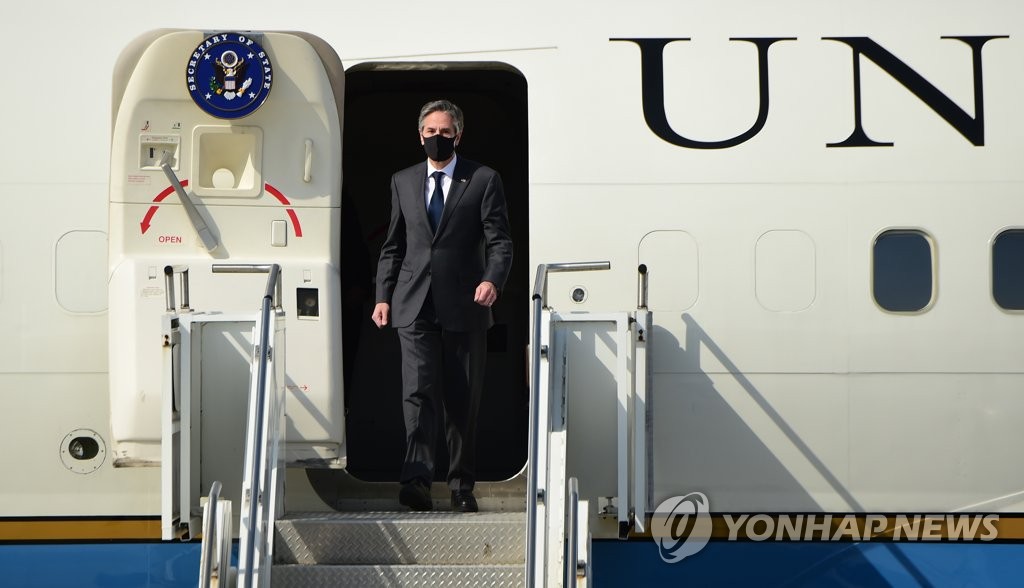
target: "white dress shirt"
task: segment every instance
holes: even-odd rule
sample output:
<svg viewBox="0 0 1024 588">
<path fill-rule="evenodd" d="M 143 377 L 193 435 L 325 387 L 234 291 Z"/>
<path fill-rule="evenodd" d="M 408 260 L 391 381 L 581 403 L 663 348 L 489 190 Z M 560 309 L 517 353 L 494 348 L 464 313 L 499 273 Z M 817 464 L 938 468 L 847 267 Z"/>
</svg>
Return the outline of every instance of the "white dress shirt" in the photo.
<svg viewBox="0 0 1024 588">
<path fill-rule="evenodd" d="M 426 163 L 427 169 L 424 197 L 425 206 L 429 208 L 429 204 L 434 190 L 434 179 L 431 174 L 440 170 L 445 174 L 442 180 L 442 190 L 445 201 L 446 202 L 453 179 L 453 174 L 457 160 L 457 156 L 453 156 L 452 160 L 443 168 L 439 170 L 433 167 L 429 159 Z"/>
</svg>

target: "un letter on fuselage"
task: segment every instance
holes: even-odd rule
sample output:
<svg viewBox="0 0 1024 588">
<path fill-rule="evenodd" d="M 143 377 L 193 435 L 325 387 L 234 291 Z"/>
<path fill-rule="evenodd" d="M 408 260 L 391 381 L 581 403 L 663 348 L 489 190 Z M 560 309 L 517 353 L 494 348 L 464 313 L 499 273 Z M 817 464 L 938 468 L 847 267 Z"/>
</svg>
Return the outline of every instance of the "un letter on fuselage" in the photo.
<svg viewBox="0 0 1024 588">
<path fill-rule="evenodd" d="M 900 58 L 869 37 L 823 37 L 819 40 L 842 43 L 851 48 L 853 84 L 854 127 L 849 136 L 840 141 L 827 142 L 826 147 L 892 147 L 894 142 L 872 140 L 863 128 L 862 102 L 871 98 L 863 95 L 860 70 L 863 57 L 872 62 L 904 87 L 958 132 L 974 146 L 983 146 L 985 141 L 982 59 L 982 49 L 989 40 L 1009 38 L 1005 35 L 982 36 L 945 36 L 940 38 L 957 40 L 968 46 L 971 52 L 974 116 L 969 115 L 942 91 Z M 644 118 L 651 131 L 660 138 L 676 146 L 694 149 L 724 149 L 734 147 L 752 139 L 764 128 L 769 116 L 770 93 L 769 78 L 769 52 L 777 43 L 797 41 L 795 37 L 781 37 L 737 38 L 729 40 L 753 44 L 756 49 L 758 81 L 758 111 L 754 123 L 744 132 L 721 140 L 707 141 L 695 140 L 679 134 L 669 123 L 665 98 L 666 75 L 687 75 L 683 72 L 665 70 L 664 55 L 667 46 L 676 42 L 692 41 L 690 38 L 610 38 L 612 42 L 620 41 L 634 43 L 640 49 L 641 93 Z"/>
</svg>

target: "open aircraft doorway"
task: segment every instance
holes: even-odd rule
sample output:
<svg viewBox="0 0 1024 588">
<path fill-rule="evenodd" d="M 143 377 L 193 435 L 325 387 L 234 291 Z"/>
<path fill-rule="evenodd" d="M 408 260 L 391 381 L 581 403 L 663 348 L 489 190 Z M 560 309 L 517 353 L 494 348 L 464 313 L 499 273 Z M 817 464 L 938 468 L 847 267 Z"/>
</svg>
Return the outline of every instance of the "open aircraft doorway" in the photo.
<svg viewBox="0 0 1024 588">
<path fill-rule="evenodd" d="M 377 258 L 388 227 L 390 208 L 390 177 L 395 171 L 426 159 L 417 138 L 416 121 L 420 106 L 431 100 L 446 97 L 463 108 L 467 124 L 458 155 L 492 166 L 503 176 L 514 246 L 513 270 L 494 310 L 495 325 L 489 330 L 486 377 L 478 424 L 478 481 L 506 480 L 520 471 L 526 461 L 528 420 L 528 372 L 525 353 L 529 335 L 528 168 L 527 101 L 526 79 L 516 69 L 502 63 L 365 63 L 347 70 L 343 151 L 342 259 L 343 321 L 348 472 L 364 481 L 397 481 L 406 445 L 401 403 L 400 353 L 396 332 L 389 327 L 379 331 L 371 321 Z M 444 434 L 439 436 L 435 480 L 443 482 L 448 468 Z M 315 486 L 330 479 L 330 472 L 309 470 Z"/>
</svg>

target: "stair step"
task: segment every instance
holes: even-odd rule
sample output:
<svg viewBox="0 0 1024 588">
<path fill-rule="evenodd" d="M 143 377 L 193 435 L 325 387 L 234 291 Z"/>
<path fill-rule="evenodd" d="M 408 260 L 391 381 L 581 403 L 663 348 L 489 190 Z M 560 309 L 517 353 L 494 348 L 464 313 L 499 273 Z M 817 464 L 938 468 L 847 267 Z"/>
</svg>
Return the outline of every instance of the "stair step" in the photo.
<svg viewBox="0 0 1024 588">
<path fill-rule="evenodd" d="M 395 565 L 309 566 L 293 565 L 275 565 L 271 575 L 271 588 L 307 588 L 317 586 L 347 586 L 363 588 L 471 588 L 489 588 L 520 587 L 525 585 L 525 569 L 523 565 Z"/>
<path fill-rule="evenodd" d="M 373 570 L 379 569 L 392 570 L 392 564 L 406 569 L 402 574 L 421 574 L 419 568 L 436 569 L 443 566 L 445 571 L 480 574 L 480 566 L 509 565 L 517 569 L 522 567 L 525 556 L 525 512 L 454 513 L 450 512 L 360 512 L 356 513 L 327 513 L 293 514 L 277 522 L 274 555 L 277 564 L 298 564 L 302 566 L 323 566 L 330 571 L 335 566 Z"/>
</svg>

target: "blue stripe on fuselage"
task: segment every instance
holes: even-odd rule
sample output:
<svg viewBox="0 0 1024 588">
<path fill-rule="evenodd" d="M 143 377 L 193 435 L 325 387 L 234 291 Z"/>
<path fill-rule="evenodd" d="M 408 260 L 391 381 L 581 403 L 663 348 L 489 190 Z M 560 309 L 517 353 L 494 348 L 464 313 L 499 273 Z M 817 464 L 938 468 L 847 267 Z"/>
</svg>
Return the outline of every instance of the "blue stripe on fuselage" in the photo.
<svg viewBox="0 0 1024 588">
<path fill-rule="evenodd" d="M 890 587 L 950 586 L 997 587 L 1021 584 L 1020 562 L 1024 560 L 1024 543 L 939 543 L 739 542 L 713 541 L 696 554 L 678 563 L 670 564 L 662 562 L 656 543 L 648 540 L 594 540 L 593 545 L 594 588 L 690 586 L 697 587 L 781 587 L 794 588 L 827 586 Z"/>
</svg>

